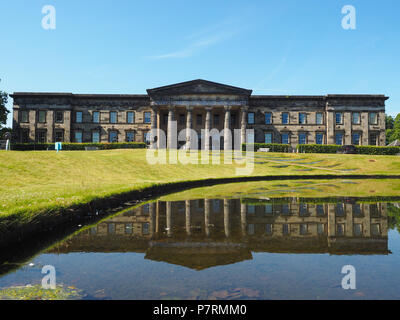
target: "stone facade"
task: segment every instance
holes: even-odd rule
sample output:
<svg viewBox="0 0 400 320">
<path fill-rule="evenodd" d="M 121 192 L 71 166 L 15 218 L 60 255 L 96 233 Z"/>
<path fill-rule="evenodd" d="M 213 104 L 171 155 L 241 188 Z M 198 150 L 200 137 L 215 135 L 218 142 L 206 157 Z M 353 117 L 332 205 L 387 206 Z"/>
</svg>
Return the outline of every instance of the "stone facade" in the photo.
<svg viewBox="0 0 400 320">
<path fill-rule="evenodd" d="M 237 129 L 241 133 L 239 141 L 232 141 L 233 145 L 248 142 L 287 143 L 295 148 L 298 143 L 379 145 L 385 146 L 385 101 L 389 98 L 383 95 L 343 95 L 299 96 L 251 95 L 253 91 L 203 80 L 195 80 L 147 90 L 147 95 L 117 95 L 54 93 L 35 93 L 17 92 L 10 96 L 14 99 L 13 118 L 13 142 L 123 142 L 128 141 L 149 142 L 155 148 L 161 146 L 150 133 L 150 129 L 161 129 L 167 134 L 166 145 L 172 147 L 181 145 L 191 141 L 190 147 L 211 150 L 214 146 L 214 142 L 204 129 L 217 129 L 222 135 L 218 148 L 229 148 L 225 129 Z M 185 140 L 178 144 L 167 137 L 171 137 L 172 121 L 176 121 L 178 131 L 188 128 L 195 130 L 198 135 L 193 146 L 193 140 L 188 133 Z M 246 133 L 246 129 L 254 129 L 254 135 Z"/>
</svg>

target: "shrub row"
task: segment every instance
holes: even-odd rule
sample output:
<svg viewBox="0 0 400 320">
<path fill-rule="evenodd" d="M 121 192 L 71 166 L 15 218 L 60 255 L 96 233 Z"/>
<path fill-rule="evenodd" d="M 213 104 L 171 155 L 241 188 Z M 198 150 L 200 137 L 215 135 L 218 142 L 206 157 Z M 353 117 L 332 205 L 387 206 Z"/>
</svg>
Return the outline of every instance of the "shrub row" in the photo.
<svg viewBox="0 0 400 320">
<path fill-rule="evenodd" d="M 146 148 L 146 144 L 142 142 L 127 142 L 125 143 L 62 143 L 62 150 L 64 151 L 83 150 L 87 147 L 94 147 L 100 150 L 115 149 L 131 149 Z M 44 150 L 55 150 L 55 143 L 14 143 L 10 145 L 12 150 L 21 151 Z"/>
<path fill-rule="evenodd" d="M 254 152 L 256 152 L 261 148 L 269 148 L 270 150 L 270 152 L 289 152 L 290 148 L 291 148 L 290 145 L 286 144 L 276 144 L 270 143 L 272 144 L 264 143 L 255 143 L 251 144 L 247 143 L 248 144 L 242 144 L 242 150 L 245 151 L 246 151 L 248 146 L 252 144 L 254 148 Z"/>
<path fill-rule="evenodd" d="M 374 146 L 355 146 L 359 154 L 382 155 L 393 155 L 400 154 L 400 147 L 396 147 Z M 305 145 L 298 145 L 297 147 L 300 153 L 336 153 L 341 146 L 337 145 L 326 145 L 309 144 Z"/>
</svg>

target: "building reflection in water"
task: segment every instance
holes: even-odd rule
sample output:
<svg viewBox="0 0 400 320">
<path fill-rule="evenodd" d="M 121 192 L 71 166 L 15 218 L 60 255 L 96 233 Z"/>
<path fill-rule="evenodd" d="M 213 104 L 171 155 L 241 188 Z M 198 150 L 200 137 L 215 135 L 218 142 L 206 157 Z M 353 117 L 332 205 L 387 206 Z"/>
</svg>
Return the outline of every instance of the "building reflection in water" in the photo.
<svg viewBox="0 0 400 320">
<path fill-rule="evenodd" d="M 258 200 L 241 201 L 240 199 L 202 199 L 171 202 L 160 201 L 149 203 L 112 218 L 80 233 L 56 247 L 52 252 L 146 252 L 146 258 L 181 265 L 199 270 L 213 266 L 234 263 L 252 258 L 252 252 L 291 253 L 367 254 L 388 254 L 388 227 L 386 203 L 357 203 L 356 200 L 350 202 L 339 199 L 337 203 L 328 203 L 320 204 L 300 202 L 298 198 L 264 200 L 261 205 Z"/>
</svg>

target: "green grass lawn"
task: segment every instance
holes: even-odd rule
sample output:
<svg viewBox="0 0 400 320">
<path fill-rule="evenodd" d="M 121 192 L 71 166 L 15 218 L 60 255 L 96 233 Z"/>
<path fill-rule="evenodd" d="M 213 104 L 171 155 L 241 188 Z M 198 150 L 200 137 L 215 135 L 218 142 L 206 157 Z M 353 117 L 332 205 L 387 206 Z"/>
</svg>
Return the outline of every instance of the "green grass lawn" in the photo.
<svg viewBox="0 0 400 320">
<path fill-rule="evenodd" d="M 19 152 L 15 151 L 0 151 L 0 214 L 4 215 L 8 214 L 34 212 L 38 213 L 48 209 L 66 207 L 76 204 L 85 203 L 96 198 L 100 198 L 157 184 L 182 181 L 214 178 L 237 177 L 236 168 L 244 166 L 235 163 L 231 164 L 179 164 L 149 165 L 146 160 L 146 149 L 131 150 L 77 151 L 60 152 L 46 151 Z M 285 175 L 283 176 L 326 174 L 336 175 L 345 174 L 393 174 L 400 175 L 400 156 L 348 155 L 324 154 L 297 154 L 255 153 L 254 169 L 251 175 Z"/>
</svg>

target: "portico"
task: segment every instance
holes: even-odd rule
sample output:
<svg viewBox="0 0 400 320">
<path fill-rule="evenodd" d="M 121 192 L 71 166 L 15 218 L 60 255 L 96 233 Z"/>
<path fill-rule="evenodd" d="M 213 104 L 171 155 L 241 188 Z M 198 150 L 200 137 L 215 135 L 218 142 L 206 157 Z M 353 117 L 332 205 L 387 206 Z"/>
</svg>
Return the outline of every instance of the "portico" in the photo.
<svg viewBox="0 0 400 320">
<path fill-rule="evenodd" d="M 156 129 L 157 137 L 162 137 L 161 130 L 166 134 L 166 144 L 155 137 L 151 137 L 151 148 L 178 148 L 186 144 L 186 149 L 192 149 L 211 150 L 216 148 L 230 150 L 236 145 L 239 149 L 241 144 L 245 142 L 245 131 L 247 127 L 247 112 L 251 90 L 233 87 L 202 80 L 196 80 L 169 86 L 147 90 L 149 95 L 152 109 L 151 128 Z M 239 137 L 235 142 L 234 129 L 241 130 Z M 186 132 L 183 139 L 182 132 Z"/>
</svg>

